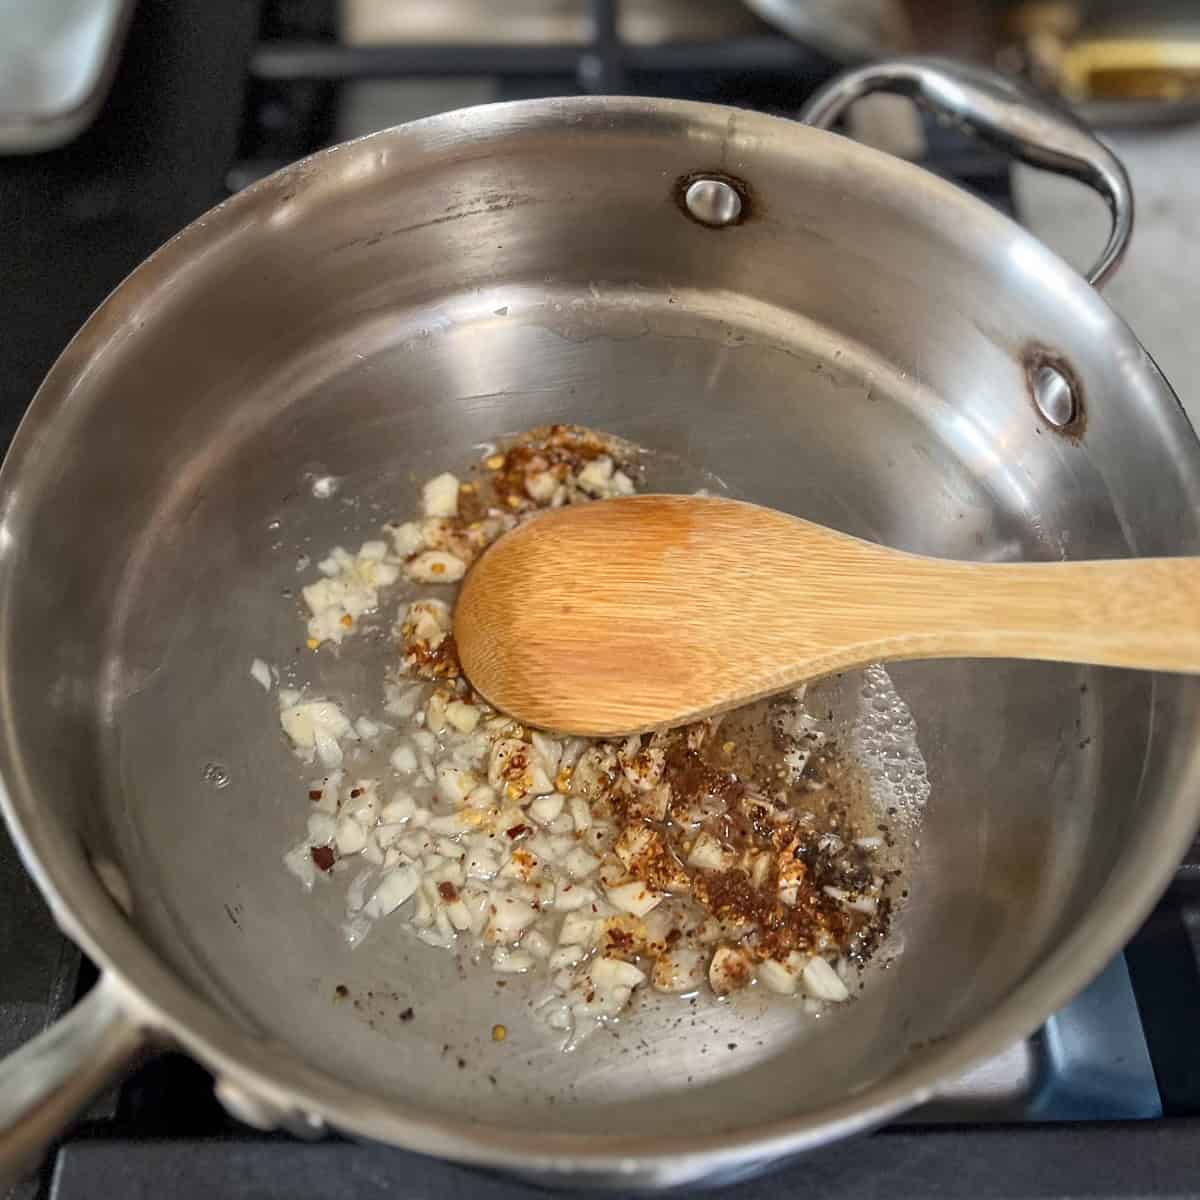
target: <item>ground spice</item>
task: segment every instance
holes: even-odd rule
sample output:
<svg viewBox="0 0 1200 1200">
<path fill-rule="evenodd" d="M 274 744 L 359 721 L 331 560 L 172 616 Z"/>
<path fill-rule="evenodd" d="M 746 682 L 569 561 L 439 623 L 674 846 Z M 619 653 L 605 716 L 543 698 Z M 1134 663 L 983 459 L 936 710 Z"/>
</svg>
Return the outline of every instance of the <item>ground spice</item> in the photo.
<svg viewBox="0 0 1200 1200">
<path fill-rule="evenodd" d="M 798 747 L 772 706 L 795 706 L 791 700 L 769 701 L 764 720 L 771 737 L 765 747 L 746 734 L 753 720 L 739 717 L 737 738 L 712 738 L 714 724 L 706 722 L 655 735 L 647 745 L 664 752 L 663 781 L 671 791 L 664 821 L 646 820 L 644 796 L 617 771 L 603 781 L 598 807 L 616 817 L 622 837 L 639 852 L 624 863 L 630 876 L 669 896 L 689 896 L 702 911 L 687 934 L 710 946 L 714 931 L 704 920 L 716 921 L 718 935 L 742 948 L 752 961 L 787 958 L 790 952 L 845 956 L 862 963 L 881 940 L 890 920 L 891 905 L 879 898 L 874 912 L 856 910 L 846 902 L 863 895 L 876 898 L 878 869 L 869 850 L 855 845 L 858 834 L 843 795 L 848 762 L 833 743 L 821 742 L 810 755 L 802 777 L 807 786 L 799 787 L 783 759 Z M 690 850 L 701 833 L 715 839 L 727 864 L 717 869 L 688 864 Z M 606 932 L 609 953 L 628 955 L 633 940 L 628 932 L 614 927 Z M 686 935 L 678 926 L 666 934 L 666 946 L 678 945 Z"/>
</svg>

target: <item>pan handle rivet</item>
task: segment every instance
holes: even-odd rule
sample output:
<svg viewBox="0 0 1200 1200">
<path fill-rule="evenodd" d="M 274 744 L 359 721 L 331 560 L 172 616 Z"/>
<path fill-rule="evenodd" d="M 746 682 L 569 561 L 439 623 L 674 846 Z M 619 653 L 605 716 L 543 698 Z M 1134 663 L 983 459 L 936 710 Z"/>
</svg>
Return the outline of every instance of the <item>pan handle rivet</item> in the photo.
<svg viewBox="0 0 1200 1200">
<path fill-rule="evenodd" d="M 265 1131 L 271 1131 L 279 1128 L 282 1122 L 282 1114 L 272 1105 L 256 1097 L 228 1079 L 218 1078 L 214 1082 L 214 1092 L 221 1105 L 236 1119 L 254 1128 Z"/>
<path fill-rule="evenodd" d="M 742 211 L 742 200 L 736 189 L 724 180 L 709 178 L 699 178 L 690 183 L 686 190 L 684 198 L 688 211 L 694 219 L 703 224 L 718 228 L 727 226 L 737 221 Z"/>
<path fill-rule="evenodd" d="M 1076 416 L 1077 406 L 1073 390 L 1069 380 L 1059 371 L 1050 365 L 1042 365 L 1034 373 L 1032 383 L 1033 397 L 1040 413 L 1053 427 L 1061 429 L 1070 425 Z"/>
</svg>

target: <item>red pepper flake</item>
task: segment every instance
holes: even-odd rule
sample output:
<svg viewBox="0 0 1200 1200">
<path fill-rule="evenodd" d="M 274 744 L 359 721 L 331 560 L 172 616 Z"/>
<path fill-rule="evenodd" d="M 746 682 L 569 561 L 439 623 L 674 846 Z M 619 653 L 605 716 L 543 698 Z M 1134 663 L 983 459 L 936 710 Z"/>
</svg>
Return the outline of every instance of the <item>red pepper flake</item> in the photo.
<svg viewBox="0 0 1200 1200">
<path fill-rule="evenodd" d="M 672 945 L 682 937 L 682 931 L 677 928 L 673 928 L 666 934 L 665 941 L 668 946 Z"/>
<path fill-rule="evenodd" d="M 510 839 L 514 839 L 529 831 L 529 828 L 526 824 L 522 823 L 509 828 L 506 833 Z"/>
<path fill-rule="evenodd" d="M 448 881 L 443 881 L 438 884 L 438 892 L 442 899 L 449 903 L 458 900 L 458 891 L 454 884 Z"/>
<path fill-rule="evenodd" d="M 323 790 L 313 789 L 308 792 L 308 796 L 311 801 L 316 802 L 320 801 L 323 797 Z"/>
<path fill-rule="evenodd" d="M 363 789 L 359 788 L 353 788 L 350 792 L 350 797 L 355 800 L 363 794 Z"/>
<path fill-rule="evenodd" d="M 310 855 L 315 867 L 324 872 L 330 871 L 335 861 L 335 854 L 332 846 L 311 847 Z"/>
</svg>

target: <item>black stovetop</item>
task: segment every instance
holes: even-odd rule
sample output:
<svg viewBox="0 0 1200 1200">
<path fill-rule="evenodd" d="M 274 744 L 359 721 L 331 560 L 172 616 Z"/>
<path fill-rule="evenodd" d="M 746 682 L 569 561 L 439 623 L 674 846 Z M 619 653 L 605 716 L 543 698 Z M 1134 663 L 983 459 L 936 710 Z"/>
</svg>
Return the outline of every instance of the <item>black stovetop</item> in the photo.
<svg viewBox="0 0 1200 1200">
<path fill-rule="evenodd" d="M 831 59 L 770 34 L 705 45 L 628 49 L 613 34 L 616 0 L 593 0 L 597 37 L 586 47 L 405 47 L 362 52 L 336 43 L 333 0 L 214 3 L 210 0 L 141 0 L 112 93 L 95 125 L 70 146 L 28 159 L 0 159 L 0 438 L 5 445 L 37 384 L 72 334 L 111 287 L 163 240 L 236 187 L 345 133 L 335 117 L 350 81 L 384 77 L 488 77 L 498 97 L 610 90 L 710 99 L 789 113 L 838 66 Z M 1200 843 L 1156 912 L 1099 980 L 1033 1038 L 960 1082 L 944 1100 L 869 1138 L 828 1149 L 768 1177 L 712 1194 L 745 1200 L 770 1197 L 1120 1197 L 1200 1195 Z M 403 1153 L 334 1140 L 309 1145 L 255 1132 L 229 1118 L 213 1098 L 207 1072 L 177 1054 L 147 1064 L 94 1106 L 37 1177 L 17 1189 L 19 1200 L 246 1195 L 268 1198 L 407 1196 L 518 1200 L 538 1193 L 518 1184 Z M 0 1055 L 14 1049 L 66 1010 L 95 974 L 59 933 L 0 829 Z M 926 125 L 927 164 L 1012 212 L 1008 164 L 939 125 Z"/>
</svg>

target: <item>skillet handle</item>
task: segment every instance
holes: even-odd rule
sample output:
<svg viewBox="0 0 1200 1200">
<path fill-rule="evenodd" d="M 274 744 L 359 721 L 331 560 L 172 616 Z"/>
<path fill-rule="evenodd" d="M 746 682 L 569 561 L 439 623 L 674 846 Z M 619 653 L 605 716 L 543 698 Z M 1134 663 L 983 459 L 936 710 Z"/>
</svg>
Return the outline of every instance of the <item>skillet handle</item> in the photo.
<svg viewBox="0 0 1200 1200">
<path fill-rule="evenodd" d="M 104 976 L 69 1014 L 0 1063 L 0 1195 L 6 1194 L 9 1186 L 38 1165 L 49 1146 L 94 1096 L 131 1066 L 148 1045 L 148 1033 L 131 1015 L 125 994 L 110 976 Z"/>
<path fill-rule="evenodd" d="M 1056 109 L 1029 87 L 997 72 L 938 58 L 911 57 L 878 62 L 842 74 L 813 94 L 800 113 L 802 122 L 827 130 L 856 99 L 874 92 L 899 93 L 917 101 L 1028 164 L 1077 179 L 1091 187 L 1107 202 L 1112 221 L 1108 242 L 1086 278 L 1094 287 L 1101 288 L 1121 262 L 1133 230 L 1134 204 L 1129 178 L 1119 159 L 1070 113 Z"/>
</svg>

